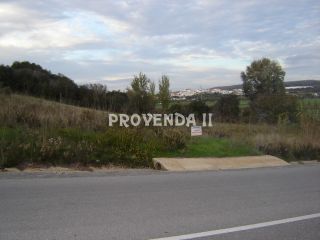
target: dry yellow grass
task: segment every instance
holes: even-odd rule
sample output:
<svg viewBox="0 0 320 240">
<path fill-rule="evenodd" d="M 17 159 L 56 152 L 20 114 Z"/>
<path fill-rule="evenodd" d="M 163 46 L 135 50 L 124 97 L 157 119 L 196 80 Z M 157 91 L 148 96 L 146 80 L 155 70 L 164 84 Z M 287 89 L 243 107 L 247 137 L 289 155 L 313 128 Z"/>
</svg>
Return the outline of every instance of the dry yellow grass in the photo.
<svg viewBox="0 0 320 240">
<path fill-rule="evenodd" d="M 13 95 L 0 95 L 1 104 L 0 107 L 0 122 L 2 126 L 11 126 L 24 125 L 30 127 L 43 127 L 50 128 L 77 127 L 95 129 L 107 126 L 106 125 L 107 112 L 81 107 L 73 106 L 28 96 L 11 94 Z"/>
<path fill-rule="evenodd" d="M 307 118 L 302 116 L 299 123 L 295 125 L 291 125 L 279 123 L 278 125 L 256 124 L 230 124 L 216 123 L 213 128 L 205 129 L 205 133 L 210 136 L 221 137 L 225 137 L 233 140 L 239 142 L 251 145 L 265 153 L 280 156 L 290 160 L 296 159 L 319 159 L 320 153 L 320 125 L 318 120 Z"/>
</svg>

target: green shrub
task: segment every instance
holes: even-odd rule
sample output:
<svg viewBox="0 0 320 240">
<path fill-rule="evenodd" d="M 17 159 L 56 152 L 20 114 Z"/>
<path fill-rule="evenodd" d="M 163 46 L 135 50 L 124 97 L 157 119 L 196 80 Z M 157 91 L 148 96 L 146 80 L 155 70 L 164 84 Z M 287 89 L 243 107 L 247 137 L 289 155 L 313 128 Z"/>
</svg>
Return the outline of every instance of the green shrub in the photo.
<svg viewBox="0 0 320 240">
<path fill-rule="evenodd" d="M 144 137 L 138 129 L 111 129 L 105 133 L 90 131 L 82 131 L 79 129 L 68 129 L 40 131 L 25 128 L 21 129 L 0 128 L 0 167 L 12 167 L 21 165 L 26 163 L 51 165 L 79 163 L 84 165 L 91 164 L 108 164 L 121 165 L 131 167 L 150 167 L 152 164 L 152 157 L 154 150 L 154 145 L 152 139 Z"/>
<path fill-rule="evenodd" d="M 314 146 L 310 144 L 292 145 L 284 143 L 279 143 L 281 144 L 267 144 L 259 146 L 259 150 L 265 153 L 266 154 L 274 155 L 285 159 L 289 161 L 304 160 L 312 160 L 319 159 L 320 157 L 320 148 L 316 146 Z"/>
<path fill-rule="evenodd" d="M 39 155 L 39 152 L 36 146 L 35 135 L 28 132 L 23 129 L 17 128 L 14 129 L 10 128 L 0 128 L 0 156 L 1 158 L 0 163 L 0 167 L 12 167 L 17 166 Z"/>
<path fill-rule="evenodd" d="M 240 102 L 238 96 L 234 95 L 222 95 L 214 106 L 214 112 L 216 113 L 216 117 L 221 121 L 230 122 L 237 122 L 239 119 L 240 109 L 240 105 L 239 107 Z"/>
<path fill-rule="evenodd" d="M 197 119 L 202 119 L 202 114 L 205 113 L 209 112 L 209 107 L 205 102 L 200 99 L 195 100 L 191 101 L 189 105 L 188 106 L 189 113 L 194 113 Z"/>
<path fill-rule="evenodd" d="M 168 113 L 173 113 L 171 114 L 178 113 L 179 113 L 186 116 L 187 114 L 188 116 L 189 112 L 188 106 L 180 103 L 175 103 L 171 105 L 168 110 Z"/>
<path fill-rule="evenodd" d="M 109 148 L 110 155 L 117 163 L 128 166 L 139 166 L 148 167 L 152 165 L 152 155 L 154 148 L 152 141 L 145 139 L 143 134 L 140 129 L 132 128 L 116 128 L 107 130 L 101 141 L 102 146 L 107 149 Z"/>
<path fill-rule="evenodd" d="M 185 133 L 187 132 L 182 129 L 174 128 L 167 128 L 163 129 L 160 135 L 161 140 L 162 139 L 164 147 L 167 150 L 177 150 L 185 148 L 188 140 L 189 138 L 189 134 Z"/>
<path fill-rule="evenodd" d="M 298 113 L 298 100 L 295 96 L 287 95 L 259 95 L 251 104 L 251 108 L 255 113 L 258 121 L 262 122 L 275 123 L 281 118 L 287 118 L 289 122 L 296 122 Z"/>
</svg>

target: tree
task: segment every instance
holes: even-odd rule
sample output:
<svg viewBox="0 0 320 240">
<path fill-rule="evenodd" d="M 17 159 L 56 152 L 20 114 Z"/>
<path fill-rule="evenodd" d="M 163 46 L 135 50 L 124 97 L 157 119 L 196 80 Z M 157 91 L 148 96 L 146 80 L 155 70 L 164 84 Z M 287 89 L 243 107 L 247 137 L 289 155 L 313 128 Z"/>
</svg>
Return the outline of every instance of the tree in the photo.
<svg viewBox="0 0 320 240">
<path fill-rule="evenodd" d="M 148 104 L 150 108 L 150 111 L 153 111 L 155 109 L 156 101 L 156 96 L 155 92 L 156 86 L 154 81 L 150 81 L 149 88 L 149 100 Z"/>
<path fill-rule="evenodd" d="M 12 87 L 12 86 L 13 72 L 11 68 L 7 66 L 1 65 L 0 66 L 0 84 L 4 87 Z"/>
<path fill-rule="evenodd" d="M 224 121 L 230 122 L 234 122 L 237 121 L 239 116 L 240 110 L 239 104 L 240 104 L 239 98 L 235 95 L 222 95 L 217 102 L 214 107 L 215 107 L 215 111 L 220 119 Z"/>
<path fill-rule="evenodd" d="M 170 113 L 174 114 L 175 113 L 179 113 L 185 116 L 188 116 L 186 115 L 190 114 L 189 106 L 181 103 L 174 103 L 169 107 L 167 112 Z"/>
<path fill-rule="evenodd" d="M 244 93 L 249 99 L 253 101 L 260 95 L 280 95 L 285 94 L 284 80 L 285 72 L 280 65 L 280 64 L 267 58 L 261 58 L 263 59 L 253 61 L 250 66 L 247 67 L 245 72 L 241 72 L 241 76 L 243 83 L 243 89 Z"/>
<path fill-rule="evenodd" d="M 75 104 L 88 107 L 93 107 L 101 109 L 106 109 L 108 104 L 106 97 L 107 90 L 105 86 L 98 84 L 94 84 L 79 86 L 72 80 L 62 74 L 54 74 L 38 65 L 34 63 L 26 62 L 19 62 L 15 61 L 11 66 L 6 66 L 0 65 L 0 84 L 4 87 L 9 87 L 14 92 L 27 94 L 38 97 L 43 97 L 47 99 L 58 101 L 71 104 Z"/>
<path fill-rule="evenodd" d="M 209 112 L 209 107 L 205 102 L 200 99 L 196 99 L 196 100 L 191 101 L 189 105 L 188 106 L 189 113 L 194 113 L 197 118 L 200 119 L 202 118 L 202 114 L 205 113 Z"/>
<path fill-rule="evenodd" d="M 162 106 L 162 110 L 165 111 L 167 111 L 169 107 L 170 101 L 170 82 L 168 76 L 164 75 L 161 78 L 160 82 L 159 80 L 159 99 Z"/>
<path fill-rule="evenodd" d="M 251 108 L 255 110 L 256 117 L 259 118 L 255 120 L 271 123 L 277 123 L 281 119 L 285 119 L 289 122 L 296 122 L 298 114 L 298 99 L 296 96 L 288 95 L 260 95 L 255 101 L 251 103 Z"/>
<path fill-rule="evenodd" d="M 109 93 L 108 91 L 106 95 L 107 99 L 107 108 L 109 111 L 116 112 L 126 112 L 128 109 L 128 105 L 129 99 L 128 101 L 128 96 L 126 93 L 118 91 L 110 91 Z"/>
<path fill-rule="evenodd" d="M 131 89 L 128 89 L 128 95 L 130 104 L 130 108 L 129 111 L 132 112 L 144 113 L 153 111 L 155 106 L 155 100 L 154 102 L 155 97 L 154 95 L 155 87 L 154 83 L 150 81 L 150 79 L 144 74 L 140 72 L 138 76 L 134 76 L 134 77 L 131 83 Z"/>
<path fill-rule="evenodd" d="M 270 123 L 274 123 L 280 119 L 278 118 L 285 118 L 289 121 L 296 121 L 297 107 L 297 101 L 296 97 L 285 94 L 284 79 L 285 73 L 279 63 L 278 63 L 267 58 L 262 58 L 264 59 L 254 61 L 247 67 L 246 72 L 241 72 L 241 77 L 243 81 L 243 89 L 246 96 L 251 100 L 250 105 L 252 115 L 259 121 L 265 121 Z"/>
<path fill-rule="evenodd" d="M 93 107 L 97 109 L 106 109 L 107 103 L 107 88 L 105 85 L 99 84 L 90 84 L 89 83 L 88 88 L 90 91 L 91 95 L 91 99 Z"/>
</svg>

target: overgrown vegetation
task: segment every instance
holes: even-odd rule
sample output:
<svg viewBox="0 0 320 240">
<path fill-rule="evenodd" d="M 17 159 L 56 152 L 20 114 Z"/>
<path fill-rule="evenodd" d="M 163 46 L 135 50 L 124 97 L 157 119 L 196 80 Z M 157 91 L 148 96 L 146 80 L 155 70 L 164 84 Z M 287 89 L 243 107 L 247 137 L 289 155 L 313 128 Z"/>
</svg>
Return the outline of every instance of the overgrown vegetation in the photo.
<svg viewBox="0 0 320 240">
<path fill-rule="evenodd" d="M 0 110 L 0 167 L 22 166 L 28 163 L 46 165 L 76 164 L 89 165 L 117 165 L 129 167 L 152 167 L 152 158 L 157 151 L 168 151 L 185 148 L 188 138 L 188 132 L 182 129 L 172 128 L 107 128 L 106 120 L 107 112 L 66 105 L 26 96 L 16 95 L 6 95 L 0 94 L 1 103 Z"/>
<path fill-rule="evenodd" d="M 65 129 L 40 129 L 14 128 L 0 128 L 1 142 L 1 155 L 0 166 L 5 167 L 22 166 L 27 163 L 46 165 L 76 164 L 87 165 L 111 165 L 118 165 L 130 167 L 151 167 L 151 160 L 153 149 L 153 144 L 147 139 L 134 129 L 120 129 L 101 132 L 90 130 L 84 131 L 80 129 L 69 128 Z"/>
<path fill-rule="evenodd" d="M 204 136 L 190 139 L 190 129 L 181 127 L 177 128 L 106 128 L 106 112 L 71 106 L 52 102 L 31 97 L 16 95 L 0 95 L 2 103 L 0 107 L 0 167 L 23 166 L 27 163 L 46 165 L 77 164 L 88 165 L 118 165 L 130 167 L 150 167 L 152 157 L 157 156 L 205 157 L 210 156 L 220 157 L 225 156 L 237 156 L 263 154 L 271 154 L 290 160 L 320 159 L 320 138 L 319 119 L 307 112 L 300 112 L 299 121 L 296 125 L 288 124 L 287 120 L 283 119 L 274 125 L 264 124 L 224 123 L 215 123 L 212 128 L 204 128 Z"/>
<path fill-rule="evenodd" d="M 247 98 L 233 95 L 216 96 L 211 105 L 201 97 L 191 101 L 183 102 L 171 102 L 169 96 L 169 78 L 164 75 L 159 82 L 159 95 L 155 93 L 155 84 L 143 73 L 135 76 L 127 92 L 108 92 L 106 87 L 101 85 L 77 86 L 74 82 L 62 75 L 55 75 L 37 65 L 26 62 L 16 62 L 10 67 L 0 65 L 0 102 L 0 168 L 30 164 L 47 165 L 75 164 L 86 165 L 119 165 L 129 167 L 151 167 L 153 156 L 202 157 L 214 157 L 268 154 L 276 155 L 289 161 L 320 159 L 320 103 L 317 99 L 305 100 L 285 93 L 283 87 L 284 72 L 278 64 L 269 60 L 264 59 L 252 63 L 242 75 Z M 107 111 L 137 113 L 153 112 L 190 114 L 194 113 L 199 119 L 203 113 L 213 113 L 215 126 L 204 128 L 204 137 L 190 138 L 190 129 L 183 127 L 167 127 L 107 128 Z M 20 93 L 36 96 L 32 97 Z M 54 100 L 49 101 L 42 98 Z"/>
<path fill-rule="evenodd" d="M 269 124 L 249 124 L 239 123 L 235 124 L 225 123 L 216 123 L 213 128 L 208 128 L 204 131 L 210 136 L 229 140 L 253 147 L 257 151 L 264 154 L 268 154 L 280 157 L 288 161 L 313 160 L 320 160 L 320 123 L 319 119 L 313 119 L 307 116 L 302 112 L 299 117 L 299 123 L 294 125 L 290 124 L 285 120 L 280 121 L 276 124 L 271 125 Z"/>
</svg>

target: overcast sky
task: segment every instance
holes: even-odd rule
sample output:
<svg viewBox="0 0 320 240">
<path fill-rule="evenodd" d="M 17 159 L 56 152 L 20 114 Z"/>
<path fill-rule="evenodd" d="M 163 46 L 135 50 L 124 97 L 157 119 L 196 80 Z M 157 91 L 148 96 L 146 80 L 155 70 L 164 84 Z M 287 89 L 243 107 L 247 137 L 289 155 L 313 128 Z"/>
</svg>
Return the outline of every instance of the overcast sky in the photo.
<svg viewBox="0 0 320 240">
<path fill-rule="evenodd" d="M 107 85 L 109 89 L 124 89 L 129 83 L 133 76 L 141 71 L 157 82 L 162 74 L 170 75 L 172 89 L 203 88 L 241 83 L 240 74 L 251 61 L 263 57 L 269 57 L 279 61 L 286 71 L 286 81 L 305 79 L 320 79 L 320 0 L 314 0 L 194 0 L 142 0 L 138 1 L 108 0 L 48 0 L 44 1 L 32 0 L 0 0 L 0 64 L 10 64 L 16 60 L 25 60 L 37 63 L 55 73 L 62 73 L 79 83 L 102 83 Z"/>
</svg>

